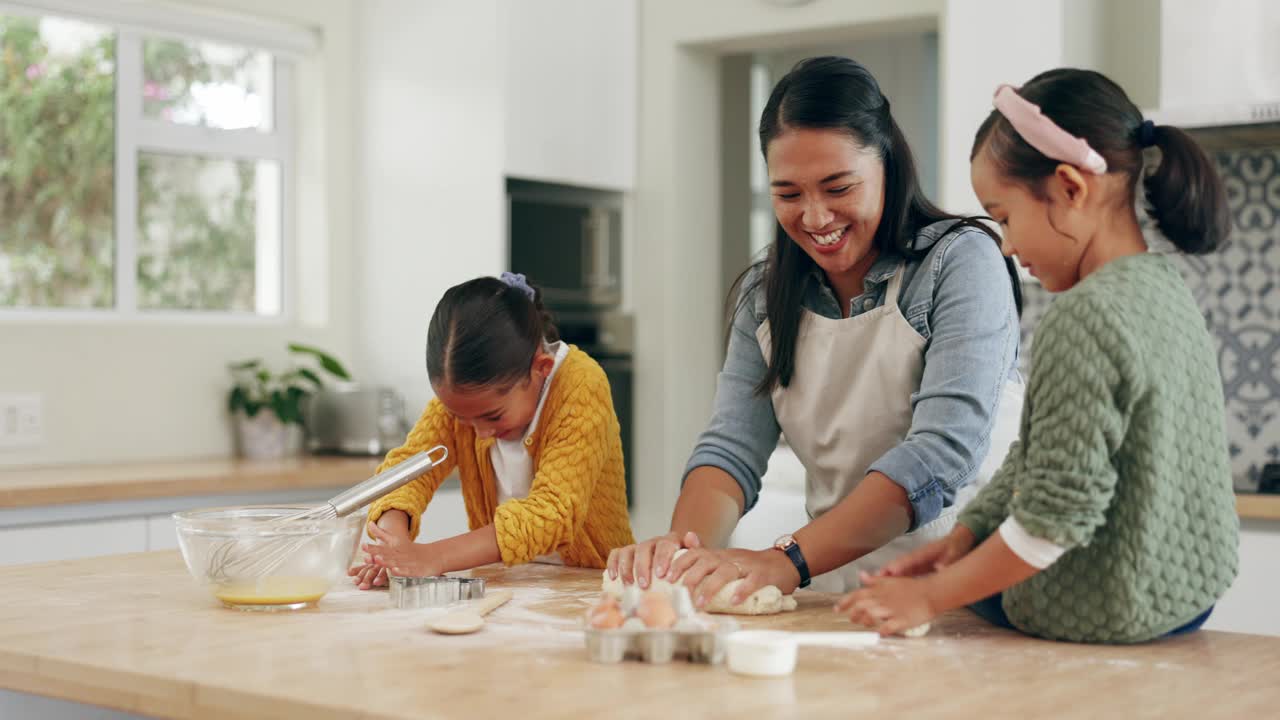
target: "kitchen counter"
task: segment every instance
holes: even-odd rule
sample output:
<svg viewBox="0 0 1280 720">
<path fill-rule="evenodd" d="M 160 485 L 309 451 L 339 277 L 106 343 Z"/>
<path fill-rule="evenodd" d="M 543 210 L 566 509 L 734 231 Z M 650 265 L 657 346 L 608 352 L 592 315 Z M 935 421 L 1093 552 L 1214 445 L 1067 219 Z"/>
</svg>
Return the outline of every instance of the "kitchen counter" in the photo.
<svg viewBox="0 0 1280 720">
<path fill-rule="evenodd" d="M 945 615 L 925 639 L 891 639 L 865 650 L 802 648 L 796 675 L 775 680 L 732 676 L 723 666 L 592 664 L 585 656 L 577 620 L 599 590 L 599 572 L 539 565 L 476 570 L 495 588 L 514 589 L 514 601 L 494 612 L 486 629 L 473 636 L 437 637 L 421 629 L 426 611 L 389 610 L 385 591 L 363 592 L 343 586 L 322 600 L 319 608 L 290 614 L 251 614 L 222 609 L 189 579 L 176 552 L 161 552 L 0 569 L 0 687 L 156 716 L 179 718 L 412 718 L 442 716 L 482 718 L 721 716 L 891 717 L 941 714 L 956 716 L 1153 717 L 1194 714 L 1199 717 L 1268 717 L 1280 703 L 1280 639 L 1207 631 L 1143 646 L 1106 647 L 1044 642 L 990 627 L 965 610 Z M 797 613 L 741 620 L 744 627 L 798 630 L 843 630 L 850 626 L 830 611 L 833 596 L 801 591 Z"/>
<path fill-rule="evenodd" d="M 273 461 L 226 459 L 93 465 L 70 465 L 0 471 L 0 508 L 12 508 L 173 497 L 342 487 L 352 485 L 370 476 L 382 459 L 371 457 L 303 456 Z"/>
<path fill-rule="evenodd" d="M 1280 495 L 1272 494 L 1254 494 L 1236 493 L 1237 512 L 1241 518 L 1259 520 L 1280 520 Z"/>
</svg>

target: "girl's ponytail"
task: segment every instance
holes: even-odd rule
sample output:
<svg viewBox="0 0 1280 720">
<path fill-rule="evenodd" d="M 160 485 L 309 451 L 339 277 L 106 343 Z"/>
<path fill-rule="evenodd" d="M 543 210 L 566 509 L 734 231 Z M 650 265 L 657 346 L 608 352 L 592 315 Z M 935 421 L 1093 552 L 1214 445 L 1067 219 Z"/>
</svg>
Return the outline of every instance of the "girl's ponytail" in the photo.
<svg viewBox="0 0 1280 720">
<path fill-rule="evenodd" d="M 1142 182 L 1149 205 L 1146 213 L 1156 224 L 1163 235 L 1181 251 L 1193 254 L 1212 252 L 1224 242 L 1230 230 L 1231 221 L 1222 182 L 1211 160 L 1189 135 L 1177 127 L 1160 125 L 1153 128 L 1152 144 L 1159 148 L 1161 155 L 1159 166 Z"/>
<path fill-rule="evenodd" d="M 1225 243 L 1231 224 L 1222 183 L 1213 163 L 1190 136 L 1173 126 L 1156 126 L 1146 119 L 1118 84 L 1095 71 L 1061 68 L 1041 73 L 1017 90 L 1018 94 L 1071 136 L 1082 139 L 1105 160 L 1107 173 L 1123 174 L 1128 180 L 1126 200 L 1136 200 L 1137 183 L 1140 179 L 1149 205 L 1147 212 L 1164 236 L 1183 252 L 1198 254 L 1210 252 Z M 1044 178 L 1051 176 L 1060 161 L 1047 157 L 1023 139 L 999 110 L 993 110 L 977 132 L 971 154 L 971 161 L 984 146 L 1002 173 L 1040 195 Z M 1161 151 L 1160 164 L 1153 170 L 1145 171 L 1142 152 L 1153 145 Z"/>
</svg>

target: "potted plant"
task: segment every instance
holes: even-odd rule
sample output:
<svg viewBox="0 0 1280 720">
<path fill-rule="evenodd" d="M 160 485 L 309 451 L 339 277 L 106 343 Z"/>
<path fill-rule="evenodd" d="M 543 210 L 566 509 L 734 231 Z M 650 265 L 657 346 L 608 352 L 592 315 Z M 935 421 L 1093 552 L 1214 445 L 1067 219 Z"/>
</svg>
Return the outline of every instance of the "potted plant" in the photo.
<svg viewBox="0 0 1280 720">
<path fill-rule="evenodd" d="M 261 359 L 251 359 L 228 365 L 234 381 L 228 396 L 228 406 L 232 416 L 239 455 L 253 459 L 279 458 L 297 453 L 301 447 L 305 427 L 304 402 L 311 394 L 325 385 L 321 372 L 342 381 L 350 381 L 350 375 L 342 364 L 332 356 L 314 347 L 292 343 L 287 346 L 292 355 L 307 357 L 316 364 L 315 368 L 296 364 L 282 373 L 272 372 Z"/>
</svg>

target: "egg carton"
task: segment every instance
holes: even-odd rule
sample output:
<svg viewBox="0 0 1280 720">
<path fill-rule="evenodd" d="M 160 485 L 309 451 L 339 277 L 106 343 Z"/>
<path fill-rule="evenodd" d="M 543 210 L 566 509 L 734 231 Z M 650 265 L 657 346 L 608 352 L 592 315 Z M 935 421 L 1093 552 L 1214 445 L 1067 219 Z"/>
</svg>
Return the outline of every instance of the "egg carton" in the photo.
<svg viewBox="0 0 1280 720">
<path fill-rule="evenodd" d="M 704 629 L 696 630 L 681 629 L 625 628 L 598 629 L 588 626 L 584 628 L 585 645 L 590 660 L 600 663 L 617 663 L 630 659 L 652 664 L 663 664 L 678 658 L 701 664 L 721 664 L 725 659 L 728 635 L 740 628 L 732 619 L 708 617 L 700 621 Z"/>
</svg>

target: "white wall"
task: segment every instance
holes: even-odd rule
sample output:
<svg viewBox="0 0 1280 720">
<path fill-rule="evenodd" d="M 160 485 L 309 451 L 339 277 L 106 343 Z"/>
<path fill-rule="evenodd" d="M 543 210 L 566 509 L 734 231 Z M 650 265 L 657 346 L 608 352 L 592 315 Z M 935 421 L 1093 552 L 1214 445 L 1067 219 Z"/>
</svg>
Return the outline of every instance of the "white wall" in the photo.
<svg viewBox="0 0 1280 720">
<path fill-rule="evenodd" d="M 941 93 L 941 126 L 939 153 L 941 183 L 939 200 L 950 212 L 980 213 L 982 208 L 971 188 L 969 176 L 969 156 L 975 132 L 992 108 L 991 101 L 996 86 L 1001 83 L 1020 85 L 1038 73 L 1061 65 L 1064 57 L 1063 26 L 1065 0 L 948 0 L 941 20 L 939 58 Z M 998 26 L 993 28 L 993 19 L 998 19 Z"/>
<path fill-rule="evenodd" d="M 318 29 L 323 39 L 320 54 L 304 61 L 296 74 L 300 104 L 297 112 L 300 210 L 296 223 L 299 272 L 290 280 L 296 312 L 292 318 L 275 324 L 243 324 L 188 321 L 140 321 L 0 320 L 0 392 L 33 392 L 43 395 L 44 443 L 40 447 L 0 449 L 0 466 L 228 455 L 233 447 L 225 412 L 225 394 L 229 387 L 226 363 L 255 355 L 282 362 L 288 340 L 316 343 L 344 358 L 351 357 L 353 314 L 348 298 L 353 294 L 351 263 L 351 190 L 354 185 L 351 160 L 352 6 L 350 0 L 207 0 L 184 3 L 197 10 L 216 10 L 269 18 Z"/>
<path fill-rule="evenodd" d="M 356 357 L 369 376 L 406 394 L 408 414 L 414 419 L 431 396 L 425 368 L 425 335 L 433 307 L 448 287 L 475 276 L 496 274 L 506 266 L 505 225 L 503 73 L 505 59 L 497 0 L 371 0 L 361 3 L 356 18 L 356 170 L 358 174 L 355 258 L 349 272 L 358 279 L 352 302 L 356 318 Z"/>
</svg>

